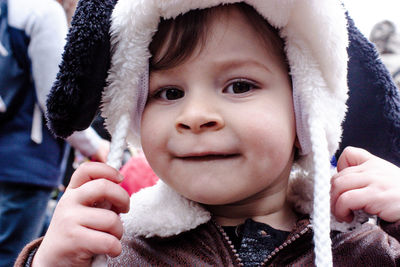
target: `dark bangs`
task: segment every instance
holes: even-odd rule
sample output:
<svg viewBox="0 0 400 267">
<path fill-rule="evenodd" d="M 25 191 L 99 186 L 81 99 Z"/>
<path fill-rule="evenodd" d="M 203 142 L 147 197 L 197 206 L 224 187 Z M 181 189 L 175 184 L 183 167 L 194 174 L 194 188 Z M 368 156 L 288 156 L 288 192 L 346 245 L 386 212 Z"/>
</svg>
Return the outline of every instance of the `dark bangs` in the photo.
<svg viewBox="0 0 400 267">
<path fill-rule="evenodd" d="M 149 47 L 150 52 L 152 56 L 150 60 L 150 71 L 164 70 L 175 67 L 182 63 L 193 55 L 194 51 L 201 51 L 207 40 L 209 27 L 213 19 L 218 19 L 216 13 L 220 11 L 225 12 L 229 12 L 233 8 L 237 8 L 245 17 L 248 21 L 259 34 L 260 38 L 265 44 L 269 51 L 271 51 L 271 55 L 280 57 L 286 63 L 286 57 L 284 51 L 284 42 L 279 36 L 278 30 L 273 27 L 252 7 L 244 3 L 236 3 L 238 4 L 225 5 L 199 10 L 192 10 L 182 15 L 177 16 L 175 19 L 161 19 L 156 33 Z"/>
</svg>

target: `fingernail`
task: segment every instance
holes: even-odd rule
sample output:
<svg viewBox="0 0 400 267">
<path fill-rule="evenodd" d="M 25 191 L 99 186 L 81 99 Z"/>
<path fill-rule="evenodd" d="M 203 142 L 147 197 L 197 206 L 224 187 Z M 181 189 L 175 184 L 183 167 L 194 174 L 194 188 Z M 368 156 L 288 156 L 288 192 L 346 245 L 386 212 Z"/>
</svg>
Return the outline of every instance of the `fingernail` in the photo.
<svg viewBox="0 0 400 267">
<path fill-rule="evenodd" d="M 118 182 L 122 182 L 124 178 L 124 176 L 120 173 L 119 173 L 117 178 L 118 180 Z"/>
</svg>

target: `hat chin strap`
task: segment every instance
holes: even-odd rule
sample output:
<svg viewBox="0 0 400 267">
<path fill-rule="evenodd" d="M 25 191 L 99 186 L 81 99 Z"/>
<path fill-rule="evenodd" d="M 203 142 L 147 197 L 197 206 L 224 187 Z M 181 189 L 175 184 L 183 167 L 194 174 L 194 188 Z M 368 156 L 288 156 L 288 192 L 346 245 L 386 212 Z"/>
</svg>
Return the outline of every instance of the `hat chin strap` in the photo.
<svg viewBox="0 0 400 267">
<path fill-rule="evenodd" d="M 110 151 L 107 158 L 107 164 L 112 167 L 118 170 L 121 166 L 124 151 L 127 145 L 127 138 L 129 138 L 130 144 L 136 147 L 140 147 L 140 127 L 142 114 L 147 101 L 147 99 L 149 88 L 149 66 L 147 65 L 145 71 L 140 77 L 137 87 L 136 106 L 134 109 L 127 111 L 119 118 L 113 133 L 112 134 L 112 139 L 111 144 Z M 129 131 L 131 128 L 130 139 L 128 136 Z"/>
<path fill-rule="evenodd" d="M 318 118 L 314 118 L 314 120 L 310 120 L 310 127 L 314 129 L 310 133 L 312 148 L 312 155 L 314 164 L 313 171 L 314 186 L 313 195 L 313 201 L 312 222 L 314 233 L 313 237 L 315 246 L 315 265 L 327 267 L 332 266 L 332 254 L 330 234 L 330 219 L 331 215 L 330 206 L 330 191 L 331 187 L 330 178 L 330 158 L 328 150 L 328 143 L 325 136 L 325 132 L 318 122 Z"/>
<path fill-rule="evenodd" d="M 116 125 L 114 133 L 112 135 L 112 140 L 110 148 L 110 151 L 107 158 L 107 164 L 112 167 L 118 170 L 121 166 L 123 153 L 126 147 L 126 138 L 127 134 L 130 124 L 130 115 L 125 113 L 121 116 Z"/>
</svg>

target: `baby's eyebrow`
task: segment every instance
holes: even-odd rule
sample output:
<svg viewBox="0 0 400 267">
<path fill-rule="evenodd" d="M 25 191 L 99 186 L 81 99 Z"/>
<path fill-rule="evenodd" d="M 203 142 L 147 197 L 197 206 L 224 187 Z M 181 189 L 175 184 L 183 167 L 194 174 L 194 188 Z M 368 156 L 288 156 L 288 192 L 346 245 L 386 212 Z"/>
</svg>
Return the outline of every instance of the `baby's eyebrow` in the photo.
<svg viewBox="0 0 400 267">
<path fill-rule="evenodd" d="M 246 67 L 246 68 L 250 67 L 254 67 L 263 69 L 265 71 L 272 73 L 271 69 L 266 65 L 261 62 L 258 61 L 253 59 L 236 59 L 234 60 L 223 60 L 216 62 L 215 61 L 215 65 L 216 69 L 227 71 L 235 69 L 242 68 Z"/>
</svg>

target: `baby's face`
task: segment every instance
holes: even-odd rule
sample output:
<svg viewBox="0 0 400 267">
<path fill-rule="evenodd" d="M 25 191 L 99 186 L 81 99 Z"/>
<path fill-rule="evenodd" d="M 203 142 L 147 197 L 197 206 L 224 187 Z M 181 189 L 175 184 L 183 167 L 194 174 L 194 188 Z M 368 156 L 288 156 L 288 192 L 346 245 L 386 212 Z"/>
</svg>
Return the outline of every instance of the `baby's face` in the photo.
<svg viewBox="0 0 400 267">
<path fill-rule="evenodd" d="M 222 17 L 212 21 L 210 29 L 211 34 L 203 50 L 178 66 L 169 69 L 152 72 L 150 76 L 150 96 L 142 117 L 141 132 L 143 149 L 150 164 L 158 176 L 177 191 L 188 198 L 201 203 L 213 205 L 225 204 L 255 197 L 260 194 L 272 194 L 286 187 L 292 163 L 295 139 L 295 124 L 291 86 L 287 71 L 279 56 L 273 56 L 256 32 L 239 12 L 233 12 L 230 17 Z"/>
</svg>

